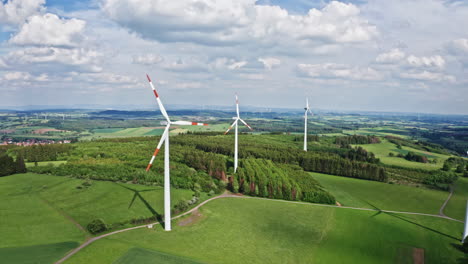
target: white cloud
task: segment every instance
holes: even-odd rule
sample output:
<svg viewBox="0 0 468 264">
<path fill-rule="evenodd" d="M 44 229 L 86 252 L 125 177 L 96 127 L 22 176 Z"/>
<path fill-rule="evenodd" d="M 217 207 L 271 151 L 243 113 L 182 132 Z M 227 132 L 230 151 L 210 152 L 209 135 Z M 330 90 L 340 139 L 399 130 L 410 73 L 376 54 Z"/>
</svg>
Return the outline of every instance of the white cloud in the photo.
<svg viewBox="0 0 468 264">
<path fill-rule="evenodd" d="M 174 86 L 174 87 L 179 90 L 192 89 L 198 88 L 202 87 L 202 84 L 198 82 L 183 82 L 179 83 L 175 83 Z"/>
<path fill-rule="evenodd" d="M 425 71 L 417 71 L 403 72 L 399 75 L 403 78 L 423 81 L 444 82 L 448 82 L 453 83 L 457 80 L 454 76 L 436 72 L 432 72 L 424 70 Z"/>
<path fill-rule="evenodd" d="M 248 73 L 244 73 L 239 75 L 242 79 L 243 78 L 251 80 L 261 80 L 265 79 L 265 76 L 262 74 Z"/>
<path fill-rule="evenodd" d="M 270 70 L 276 66 L 279 66 L 281 64 L 281 60 L 273 57 L 267 57 L 265 58 L 259 58 L 258 61 L 262 63 L 266 69 Z"/>
<path fill-rule="evenodd" d="M 101 53 L 93 50 L 81 48 L 77 49 L 68 49 L 53 47 L 33 47 L 29 48 L 26 48 L 10 52 L 5 56 L 2 59 L 8 67 L 18 67 L 22 65 L 57 63 L 63 65 L 78 66 L 82 69 L 88 71 L 101 71 L 100 62 L 102 55 Z"/>
<path fill-rule="evenodd" d="M 406 58 L 407 63 L 411 66 L 414 67 L 429 67 L 444 68 L 445 64 L 445 60 L 440 56 L 439 55 L 427 57 L 417 57 L 413 55 L 411 55 Z"/>
<path fill-rule="evenodd" d="M 282 43 L 304 43 L 309 44 L 314 41 L 316 46 L 328 43 L 345 43 L 364 42 L 374 39 L 378 34 L 376 28 L 360 16 L 359 8 L 352 4 L 347 4 L 335 1 L 330 2 L 322 10 L 312 9 L 305 15 L 290 14 L 287 10 L 278 6 L 262 5 L 256 5 L 254 0 L 241 0 L 237 1 L 225 0 L 213 1 L 215 0 L 200 1 L 182 0 L 169 2 L 162 0 L 153 1 L 149 3 L 132 0 L 103 0 L 102 9 L 116 22 L 141 34 L 145 37 L 162 41 L 177 42 L 175 41 L 192 42 L 200 44 L 219 45 L 255 42 L 268 45 Z"/>
<path fill-rule="evenodd" d="M 38 81 L 40 82 L 49 80 L 48 75 L 43 73 L 38 76 L 34 76 L 27 72 L 12 71 L 4 73 L 2 77 L 0 77 L 0 80 L 11 82 L 12 81 L 21 81 L 23 82 L 28 81 Z"/>
<path fill-rule="evenodd" d="M 70 80 L 86 82 L 96 84 L 104 84 L 102 83 L 109 84 L 137 84 L 138 80 L 131 76 L 112 73 L 108 72 L 90 73 L 84 73 L 72 72 L 69 74 Z"/>
<path fill-rule="evenodd" d="M 458 39 L 456 39 L 451 41 L 445 46 L 445 50 L 449 52 L 448 53 L 452 55 L 466 67 L 467 65 L 468 67 L 468 39 L 462 38 Z"/>
<path fill-rule="evenodd" d="M 462 38 L 454 40 L 448 45 L 453 49 L 453 51 L 457 52 L 466 53 L 468 54 L 468 39 Z"/>
<path fill-rule="evenodd" d="M 399 62 L 406 57 L 405 53 L 398 49 L 393 49 L 387 52 L 383 53 L 382 53 L 377 56 L 376 61 L 382 63 L 397 63 Z"/>
<path fill-rule="evenodd" d="M 20 25 L 25 22 L 28 17 L 35 14 L 42 12 L 45 8 L 42 6 L 45 4 L 45 0 L 9 0 L 6 2 L 0 0 L 0 24 L 15 25 Z"/>
<path fill-rule="evenodd" d="M 46 45 L 59 46 L 78 46 L 83 39 L 82 33 L 85 27 L 86 23 L 85 21 L 73 18 L 71 19 L 63 19 L 54 14 L 48 13 L 42 15 L 35 15 L 29 18 L 25 24 L 23 24 L 19 32 L 9 40 L 11 43 L 21 45 L 38 45 L 42 46 Z"/>
<path fill-rule="evenodd" d="M 163 61 L 163 58 L 160 56 L 156 54 L 147 54 L 143 55 L 139 55 L 133 56 L 133 63 L 138 64 L 146 65 L 150 65 L 157 64 Z"/>
<path fill-rule="evenodd" d="M 379 80 L 383 78 L 382 74 L 370 67 L 353 67 L 348 65 L 331 63 L 327 63 L 323 64 L 297 64 L 298 72 L 305 76 L 315 78 L 332 78 L 355 80 L 361 80 L 372 81 Z"/>
<path fill-rule="evenodd" d="M 235 62 L 228 66 L 228 69 L 232 70 L 239 69 L 246 65 L 247 63 L 247 61 L 238 61 L 240 62 Z"/>
</svg>

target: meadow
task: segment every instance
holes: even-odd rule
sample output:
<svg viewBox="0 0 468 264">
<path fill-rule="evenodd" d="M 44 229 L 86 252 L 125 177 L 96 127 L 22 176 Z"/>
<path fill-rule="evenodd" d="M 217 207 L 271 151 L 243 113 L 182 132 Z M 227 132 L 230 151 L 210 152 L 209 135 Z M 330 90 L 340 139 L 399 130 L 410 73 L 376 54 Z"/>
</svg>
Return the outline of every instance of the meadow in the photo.
<svg viewBox="0 0 468 264">
<path fill-rule="evenodd" d="M 119 229 L 129 225 L 129 220 L 136 218 L 148 218 L 163 212 L 163 189 L 159 187 L 100 181 L 93 181 L 90 186 L 83 186 L 84 180 L 56 176 L 27 173 L 14 175 L 0 178 L 0 208 L 0 212 L 7 212 L 0 217 L 0 232 L 2 236 L 0 243 L 0 259 L 12 261 L 4 263 L 28 263 L 33 260 L 43 260 L 34 263 L 49 263 L 60 258 L 68 251 L 78 246 L 89 234 L 78 226 L 85 229 L 87 224 L 93 220 L 99 218 L 109 225 L 126 222 L 127 224 L 119 225 Z M 188 200 L 192 198 L 193 191 L 172 188 L 171 198 L 174 204 L 180 200 Z M 206 199 L 206 195 L 202 194 L 202 199 Z M 24 254 L 31 251 L 29 255 Z"/>
<path fill-rule="evenodd" d="M 376 157 L 380 159 L 381 162 L 388 165 L 392 165 L 404 167 L 431 170 L 436 170 L 442 168 L 444 161 L 451 156 L 431 152 L 423 151 L 406 146 L 402 146 L 399 150 L 396 145 L 392 143 L 385 139 L 382 139 L 381 143 L 375 144 L 371 144 L 355 145 L 362 147 L 368 151 L 374 153 Z M 410 161 L 400 157 L 395 157 L 400 153 L 404 155 L 409 152 L 413 152 L 425 156 L 430 160 L 436 159 L 436 163 L 425 163 Z M 389 156 L 390 152 L 394 154 L 394 157 Z"/>
<path fill-rule="evenodd" d="M 457 182 L 454 185 L 454 193 L 447 205 L 444 212 L 448 216 L 463 221 L 467 220 L 465 218 L 467 208 L 468 192 L 468 178 L 459 178 Z"/>
<path fill-rule="evenodd" d="M 449 192 L 424 188 L 425 187 L 412 187 L 404 185 L 391 184 L 372 181 L 368 181 L 344 177 L 315 173 L 311 173 L 315 179 L 331 193 L 342 206 L 376 209 L 414 212 L 432 214 L 438 214 L 440 208 L 449 195 Z"/>
<path fill-rule="evenodd" d="M 133 230 L 108 237 L 97 241 L 70 258 L 66 263 L 111 263 L 118 260 L 118 263 L 133 263 L 129 261 L 123 262 L 121 258 L 136 248 L 159 252 L 187 259 L 187 263 L 199 262 L 206 263 L 382 263 L 413 263 L 413 252 L 423 250 L 425 263 L 457 263 L 464 255 L 454 247 L 461 235 L 462 224 L 444 219 L 421 216 L 412 216 L 353 210 L 341 208 L 329 208 L 303 204 L 291 204 L 277 201 L 235 198 L 223 198 L 208 203 L 199 210 L 203 217 L 198 219 L 196 224 L 184 226 L 175 224 L 172 232 L 164 232 L 161 228 Z"/>
</svg>

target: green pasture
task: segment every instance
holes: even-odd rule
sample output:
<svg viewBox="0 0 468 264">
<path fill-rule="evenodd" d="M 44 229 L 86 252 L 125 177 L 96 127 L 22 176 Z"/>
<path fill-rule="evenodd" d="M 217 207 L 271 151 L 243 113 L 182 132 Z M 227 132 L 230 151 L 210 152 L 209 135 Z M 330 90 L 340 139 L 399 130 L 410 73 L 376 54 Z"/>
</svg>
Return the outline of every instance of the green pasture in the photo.
<svg viewBox="0 0 468 264">
<path fill-rule="evenodd" d="M 394 214 L 301 204 L 295 204 L 277 201 L 235 198 L 223 198 L 208 203 L 199 210 L 202 216 L 196 223 L 186 226 L 173 225 L 173 231 L 165 232 L 159 226 L 154 229 L 144 228 L 121 233 L 104 238 L 90 245 L 69 259 L 66 263 L 113 263 L 124 258 L 136 247 L 159 252 L 197 262 L 208 263 L 413 263 L 413 250 L 422 249 L 426 263 L 458 263 L 464 256 L 454 245 L 459 244 L 463 224 L 445 219 L 422 216 Z"/>
<path fill-rule="evenodd" d="M 132 248 L 124 254 L 124 255 L 114 262 L 114 264 L 130 264 L 134 263 L 143 264 L 152 264 L 156 263 L 161 264 L 199 264 L 199 262 L 192 261 L 192 260 L 180 257 L 173 255 L 151 250 L 140 248 Z"/>
<path fill-rule="evenodd" d="M 71 250 L 79 246 L 79 243 L 74 241 L 65 242 L 50 244 L 35 245 L 31 246 L 20 247 L 0 248 L 0 258 L 2 263 L 17 264 L 22 264 L 53 263 L 59 259 Z"/>
<path fill-rule="evenodd" d="M 29 174 L 1 177 L 0 181 L 0 262 L 5 263 L 51 263 L 57 260 L 68 251 L 84 241 L 86 234 L 75 226 L 72 222 L 67 219 L 65 215 L 55 208 L 38 194 L 38 190 L 42 188 L 44 183 L 51 185 L 60 185 L 65 178 L 55 177 L 45 181 L 37 181 Z"/>
<path fill-rule="evenodd" d="M 352 135 L 368 135 L 383 136 L 381 137 L 388 136 L 393 136 L 403 138 L 408 138 L 408 136 L 404 134 L 407 132 L 405 130 L 388 127 L 375 127 L 373 128 L 363 128 L 355 130 L 343 130 L 344 135 L 345 134 Z"/>
<path fill-rule="evenodd" d="M 385 164 L 390 165 L 394 165 L 404 167 L 425 169 L 430 170 L 434 170 L 442 168 L 444 161 L 451 156 L 441 154 L 424 151 L 404 146 L 400 149 L 397 148 L 395 144 L 392 143 L 385 139 L 382 139 L 381 143 L 375 144 L 369 144 L 355 145 L 362 147 L 368 151 L 373 152 L 380 161 Z M 429 159 L 436 159 L 438 163 L 425 163 L 410 161 L 400 157 L 395 157 L 400 153 L 405 155 L 409 152 L 413 152 L 417 154 L 425 156 Z M 389 154 L 391 151 L 395 156 L 390 158 Z"/>
<path fill-rule="evenodd" d="M 447 205 L 444 212 L 447 216 L 463 221 L 465 221 L 465 213 L 467 208 L 468 192 L 468 178 L 462 178 L 460 177 L 454 185 L 454 193 Z"/>
<path fill-rule="evenodd" d="M 311 173 L 316 180 L 328 191 L 333 194 L 338 202 L 344 206 L 365 208 L 386 210 L 415 212 L 431 214 L 438 214 L 440 208 L 448 196 L 448 192 L 423 188 L 412 187 L 404 185 L 391 184 L 379 182 L 316 173 Z"/>
<path fill-rule="evenodd" d="M 37 166 L 46 166 L 48 165 L 59 166 L 59 165 L 67 163 L 67 161 L 43 161 L 41 162 L 37 162 Z M 33 167 L 35 166 L 35 162 L 26 162 L 25 164 L 27 168 L 29 167 Z"/>
<path fill-rule="evenodd" d="M 151 136 L 162 135 L 164 128 L 140 127 L 135 128 L 116 128 L 96 129 L 92 129 L 92 136 L 83 137 L 82 139 L 86 140 L 98 138 L 115 138 L 128 137 L 132 137 Z"/>
</svg>

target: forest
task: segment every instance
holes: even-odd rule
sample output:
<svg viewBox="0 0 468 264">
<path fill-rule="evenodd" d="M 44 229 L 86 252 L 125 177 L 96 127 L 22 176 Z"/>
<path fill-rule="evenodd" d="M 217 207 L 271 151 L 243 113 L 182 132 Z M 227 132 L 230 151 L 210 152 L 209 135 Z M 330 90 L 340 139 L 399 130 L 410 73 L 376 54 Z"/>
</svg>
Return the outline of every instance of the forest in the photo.
<svg viewBox="0 0 468 264">
<path fill-rule="evenodd" d="M 382 182 L 395 182 L 427 185 L 435 188 L 446 189 L 447 185 L 455 181 L 457 176 L 449 169 L 432 171 L 385 165 L 371 152 L 353 144 L 378 143 L 380 139 L 374 136 L 361 136 L 331 137 L 310 135 L 309 151 L 305 152 L 299 147 L 303 139 L 299 136 L 275 133 L 261 135 L 241 134 L 239 150 L 240 166 L 237 174 L 233 173 L 233 154 L 234 135 L 221 135 L 217 132 L 192 132 L 185 134 L 171 136 L 171 184 L 176 188 L 193 189 L 196 193 L 203 192 L 220 193 L 228 187 L 231 191 L 267 197 L 328 203 L 333 203 L 334 198 L 309 177 L 307 171 Z M 136 137 L 92 140 L 69 144 L 54 144 L 23 147 L 17 146 L 10 146 L 3 148 L 3 152 L 8 154 L 12 158 L 21 157 L 29 162 L 52 161 L 61 160 L 67 162 L 58 166 L 51 165 L 30 167 L 28 171 L 88 179 L 130 182 L 152 185 L 163 185 L 163 170 L 162 161 L 164 149 L 162 149 L 151 171 L 144 170 L 159 137 Z M 450 158 L 446 166 L 455 167 L 459 166 L 460 161 Z"/>
</svg>

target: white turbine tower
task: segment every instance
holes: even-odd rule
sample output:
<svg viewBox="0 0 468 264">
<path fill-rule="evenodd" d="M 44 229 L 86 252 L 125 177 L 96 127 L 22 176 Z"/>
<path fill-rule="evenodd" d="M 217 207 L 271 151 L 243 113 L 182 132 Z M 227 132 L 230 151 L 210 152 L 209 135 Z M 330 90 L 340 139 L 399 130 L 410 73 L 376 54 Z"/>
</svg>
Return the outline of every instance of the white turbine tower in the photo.
<svg viewBox="0 0 468 264">
<path fill-rule="evenodd" d="M 307 151 L 307 124 L 308 116 L 307 114 L 309 111 L 311 115 L 312 113 L 309 106 L 308 99 L 307 97 L 306 99 L 306 104 L 304 116 L 305 120 L 304 131 L 304 151 Z"/>
<path fill-rule="evenodd" d="M 178 125 L 191 125 L 206 126 L 209 124 L 200 123 L 185 121 L 178 121 L 172 122 L 169 117 L 164 107 L 154 86 L 149 76 L 147 74 L 147 78 L 155 96 L 161 112 L 167 121 L 167 124 L 165 129 L 149 163 L 145 171 L 149 171 L 155 158 L 159 151 L 163 143 L 165 143 L 164 164 L 164 227 L 166 231 L 171 231 L 171 222 L 170 183 L 170 178 L 169 155 L 169 129 L 171 124 Z"/>
<path fill-rule="evenodd" d="M 238 164 L 238 122 L 239 120 L 246 126 L 251 130 L 253 130 L 245 121 L 240 118 L 239 109 L 239 104 L 237 95 L 235 95 L 236 101 L 236 110 L 237 116 L 232 118 L 234 119 L 234 122 L 233 123 L 224 134 L 226 134 L 231 130 L 234 125 L 235 127 L 235 140 L 234 167 L 234 174 L 237 170 Z"/>
<path fill-rule="evenodd" d="M 464 243 L 466 238 L 467 238 L 468 234 L 468 200 L 467 202 L 466 213 L 464 226 L 464 230 L 463 237 L 461 242 Z"/>
</svg>

